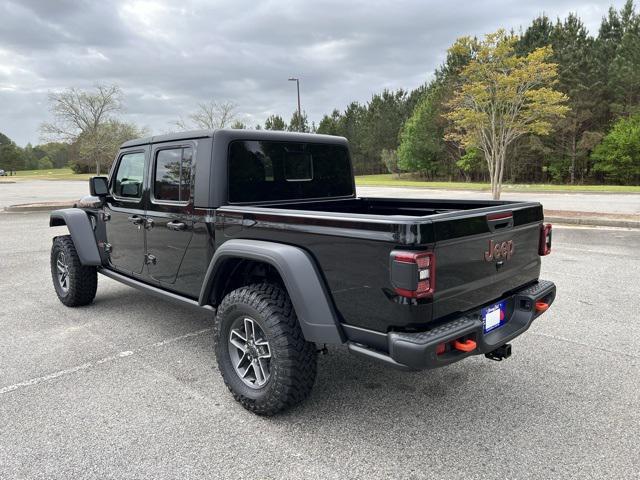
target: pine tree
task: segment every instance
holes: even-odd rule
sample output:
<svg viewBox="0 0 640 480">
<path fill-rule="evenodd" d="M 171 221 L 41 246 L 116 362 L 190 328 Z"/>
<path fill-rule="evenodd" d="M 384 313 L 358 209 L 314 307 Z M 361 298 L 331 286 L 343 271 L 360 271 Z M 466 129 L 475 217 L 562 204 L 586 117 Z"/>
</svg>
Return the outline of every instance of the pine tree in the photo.
<svg viewBox="0 0 640 480">
<path fill-rule="evenodd" d="M 317 133 L 338 136 L 343 135 L 340 128 L 341 115 L 338 109 L 334 109 L 331 116 L 325 114 L 321 120 L 318 126 Z"/>
<path fill-rule="evenodd" d="M 379 173 L 385 171 L 381 156 L 382 150 L 393 150 L 397 148 L 399 132 L 407 117 L 405 106 L 407 94 L 404 90 L 391 91 L 386 89 L 380 94 L 375 94 L 367 105 L 364 122 L 365 128 L 363 141 L 364 152 L 369 161 L 373 173 Z"/>
<path fill-rule="evenodd" d="M 541 15 L 533 20 L 531 24 L 520 37 L 516 45 L 515 50 L 518 55 L 525 55 L 530 53 L 537 48 L 540 48 L 551 44 L 551 37 L 554 30 L 554 26 L 551 20 L 545 15 Z"/>
<path fill-rule="evenodd" d="M 292 115 L 289 125 L 287 129 L 291 132 L 309 132 L 310 130 L 307 115 L 303 110 L 300 116 L 297 110 Z"/>
<path fill-rule="evenodd" d="M 287 128 L 286 124 L 282 117 L 278 115 L 271 115 L 266 119 L 264 128 L 266 130 L 285 131 Z"/>
<path fill-rule="evenodd" d="M 441 115 L 441 86 L 434 82 L 430 86 L 411 116 L 406 122 L 400 133 L 400 144 L 397 152 L 399 169 L 404 171 L 417 172 L 426 177 L 431 178 L 442 170 L 442 157 L 445 150 L 443 121 Z"/>
<path fill-rule="evenodd" d="M 609 68 L 609 87 L 612 102 L 611 109 L 615 114 L 627 116 L 640 107 L 640 17 L 635 11 L 633 2 L 629 0 L 623 8 L 620 15 L 621 19 L 621 37 L 614 56 Z"/>
<path fill-rule="evenodd" d="M 598 98 L 594 94 L 597 90 L 597 66 L 591 53 L 593 49 L 593 40 L 589 35 L 584 25 L 577 16 L 571 14 L 561 23 L 559 19 L 550 36 L 553 52 L 552 61 L 558 65 L 558 90 L 562 91 L 569 99 L 570 110 L 564 118 L 559 120 L 556 134 L 554 135 L 556 160 L 567 159 L 568 175 L 571 184 L 575 183 L 577 175 L 584 180 L 585 166 L 578 166 L 578 158 L 580 154 L 578 147 L 584 133 L 595 127 L 593 114 Z"/>
</svg>

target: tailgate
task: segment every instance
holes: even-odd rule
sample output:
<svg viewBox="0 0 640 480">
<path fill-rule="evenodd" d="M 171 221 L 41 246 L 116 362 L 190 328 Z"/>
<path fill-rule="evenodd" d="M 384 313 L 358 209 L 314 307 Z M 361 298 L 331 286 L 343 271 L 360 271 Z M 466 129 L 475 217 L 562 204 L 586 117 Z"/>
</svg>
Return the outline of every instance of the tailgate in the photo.
<svg viewBox="0 0 640 480">
<path fill-rule="evenodd" d="M 540 271 L 539 242 L 541 225 L 543 218 L 541 205 L 534 203 L 518 204 L 495 207 L 465 214 L 464 218 L 447 216 L 433 221 L 435 245 L 436 271 L 436 286 L 434 294 L 433 319 L 474 309 L 498 299 L 511 291 L 538 279 Z"/>
</svg>

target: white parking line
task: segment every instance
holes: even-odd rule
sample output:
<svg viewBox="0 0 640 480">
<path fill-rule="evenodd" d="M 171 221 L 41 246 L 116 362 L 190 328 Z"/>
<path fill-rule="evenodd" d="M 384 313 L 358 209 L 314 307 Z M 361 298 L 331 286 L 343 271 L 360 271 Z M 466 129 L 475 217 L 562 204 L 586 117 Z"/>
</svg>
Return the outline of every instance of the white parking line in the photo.
<svg viewBox="0 0 640 480">
<path fill-rule="evenodd" d="M 113 355 L 91 362 L 87 362 L 70 368 L 57 371 L 43 376 L 37 377 L 11 385 L 0 388 L 0 394 L 8 393 L 18 389 L 35 385 L 97 366 L 106 363 L 134 355 L 148 349 L 160 347 L 185 339 L 197 336 L 211 331 L 212 327 L 188 333 L 180 336 L 167 339 L 132 350 L 123 351 Z"/>
</svg>

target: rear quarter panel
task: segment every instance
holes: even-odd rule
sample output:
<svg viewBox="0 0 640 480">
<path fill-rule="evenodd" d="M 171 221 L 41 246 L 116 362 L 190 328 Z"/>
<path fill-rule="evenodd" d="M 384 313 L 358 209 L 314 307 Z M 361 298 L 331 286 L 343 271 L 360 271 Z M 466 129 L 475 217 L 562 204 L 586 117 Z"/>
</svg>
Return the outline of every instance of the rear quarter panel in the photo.
<svg viewBox="0 0 640 480">
<path fill-rule="evenodd" d="M 217 222 L 222 223 L 222 235 L 217 236 L 220 242 L 235 238 L 271 241 L 298 246 L 308 251 L 317 262 L 330 290 L 333 300 L 343 322 L 360 327 L 386 332 L 391 324 L 409 324 L 416 315 L 427 322 L 430 317 L 431 304 L 413 305 L 400 305 L 392 299 L 389 278 L 389 254 L 395 247 L 412 239 L 411 227 L 389 221 L 373 222 L 369 220 L 326 218 L 308 215 L 303 216 L 253 213 L 249 215 L 235 212 L 218 211 Z"/>
</svg>

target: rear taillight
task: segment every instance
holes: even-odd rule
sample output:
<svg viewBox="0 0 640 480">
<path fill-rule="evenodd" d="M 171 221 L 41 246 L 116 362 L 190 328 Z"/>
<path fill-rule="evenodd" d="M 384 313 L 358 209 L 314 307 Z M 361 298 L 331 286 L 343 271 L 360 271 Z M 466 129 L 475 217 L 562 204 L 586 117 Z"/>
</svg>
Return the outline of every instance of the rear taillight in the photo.
<svg viewBox="0 0 640 480">
<path fill-rule="evenodd" d="M 393 251 L 390 258 L 391 282 L 396 293 L 401 296 L 409 298 L 424 298 L 432 295 L 435 287 L 435 255 L 431 252 L 401 251 Z"/>
<path fill-rule="evenodd" d="M 552 224 L 545 224 L 541 226 L 539 244 L 539 255 L 543 256 L 547 255 L 551 253 L 552 231 Z"/>
</svg>

